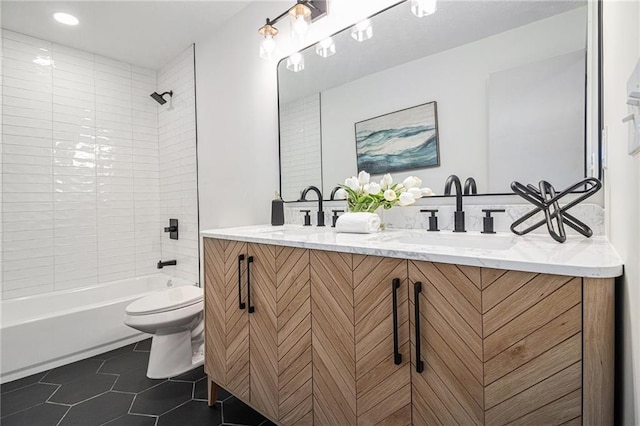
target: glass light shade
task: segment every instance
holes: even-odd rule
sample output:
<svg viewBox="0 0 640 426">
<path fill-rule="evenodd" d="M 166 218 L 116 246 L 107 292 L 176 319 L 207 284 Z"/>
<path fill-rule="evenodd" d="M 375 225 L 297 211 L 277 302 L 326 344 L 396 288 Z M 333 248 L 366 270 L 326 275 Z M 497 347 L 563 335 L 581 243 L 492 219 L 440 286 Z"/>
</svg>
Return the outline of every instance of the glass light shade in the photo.
<svg viewBox="0 0 640 426">
<path fill-rule="evenodd" d="M 277 47 L 277 43 L 274 37 L 278 34 L 278 30 L 272 26 L 268 19 L 266 24 L 258 30 L 258 32 L 262 38 L 260 46 L 260 57 L 268 60 L 273 59 Z"/>
<path fill-rule="evenodd" d="M 286 66 L 288 70 L 295 72 L 299 72 L 303 70 L 304 70 L 304 58 L 302 54 L 298 52 L 298 53 L 293 54 L 287 58 Z"/>
<path fill-rule="evenodd" d="M 356 40 L 360 42 L 365 41 L 373 37 L 373 29 L 370 20 L 366 20 L 362 21 L 355 25 L 352 29 L 351 36 Z"/>
<path fill-rule="evenodd" d="M 414 15 L 421 18 L 432 14 L 436 12 L 437 8 L 437 0 L 411 0 L 411 10 Z"/>
<path fill-rule="evenodd" d="M 336 47 L 333 39 L 330 37 L 319 42 L 316 46 L 316 53 L 320 56 L 325 58 L 331 56 L 336 53 Z"/>
<path fill-rule="evenodd" d="M 270 35 L 266 35 L 261 42 L 260 47 L 260 57 L 267 60 L 270 60 L 274 58 L 277 47 L 277 43 L 275 39 Z"/>
<path fill-rule="evenodd" d="M 303 38 L 307 33 L 309 29 L 311 22 L 311 11 L 309 7 L 302 3 L 298 3 L 289 10 L 289 14 L 291 22 L 291 31 L 293 36 L 299 38 Z"/>
</svg>

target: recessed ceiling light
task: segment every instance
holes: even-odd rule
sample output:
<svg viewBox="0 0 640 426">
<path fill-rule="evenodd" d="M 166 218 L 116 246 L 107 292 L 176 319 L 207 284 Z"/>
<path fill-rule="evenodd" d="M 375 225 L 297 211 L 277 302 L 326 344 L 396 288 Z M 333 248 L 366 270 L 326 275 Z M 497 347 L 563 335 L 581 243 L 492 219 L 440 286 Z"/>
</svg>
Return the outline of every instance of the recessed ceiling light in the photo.
<svg viewBox="0 0 640 426">
<path fill-rule="evenodd" d="M 53 14 L 54 19 L 63 24 L 67 25 L 71 25 L 73 26 L 78 24 L 79 20 L 74 16 L 67 13 L 59 12 Z"/>
</svg>

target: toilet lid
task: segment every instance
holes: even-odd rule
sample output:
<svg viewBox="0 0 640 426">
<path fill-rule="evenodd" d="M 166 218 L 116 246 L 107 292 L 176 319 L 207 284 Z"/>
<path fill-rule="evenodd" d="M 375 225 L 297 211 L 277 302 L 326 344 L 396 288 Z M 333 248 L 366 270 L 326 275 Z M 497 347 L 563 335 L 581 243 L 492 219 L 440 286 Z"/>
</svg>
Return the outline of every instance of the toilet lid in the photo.
<svg viewBox="0 0 640 426">
<path fill-rule="evenodd" d="M 137 300 L 127 306 L 125 310 L 128 315 L 137 315 L 150 314 L 164 312 L 192 305 L 197 303 L 203 300 L 203 290 L 195 286 L 190 285 L 186 286 L 182 286 L 160 291 Z"/>
</svg>

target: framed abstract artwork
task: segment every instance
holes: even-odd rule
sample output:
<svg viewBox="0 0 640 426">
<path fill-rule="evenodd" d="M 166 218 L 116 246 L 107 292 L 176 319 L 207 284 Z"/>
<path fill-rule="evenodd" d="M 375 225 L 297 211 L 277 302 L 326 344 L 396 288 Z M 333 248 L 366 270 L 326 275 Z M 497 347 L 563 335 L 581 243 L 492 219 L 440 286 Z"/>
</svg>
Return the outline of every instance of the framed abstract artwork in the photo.
<svg viewBox="0 0 640 426">
<path fill-rule="evenodd" d="M 434 101 L 383 115 L 355 123 L 357 165 L 358 171 L 364 170 L 371 174 L 380 174 L 425 168 L 436 167 L 440 165 L 437 117 L 437 103 Z"/>
</svg>

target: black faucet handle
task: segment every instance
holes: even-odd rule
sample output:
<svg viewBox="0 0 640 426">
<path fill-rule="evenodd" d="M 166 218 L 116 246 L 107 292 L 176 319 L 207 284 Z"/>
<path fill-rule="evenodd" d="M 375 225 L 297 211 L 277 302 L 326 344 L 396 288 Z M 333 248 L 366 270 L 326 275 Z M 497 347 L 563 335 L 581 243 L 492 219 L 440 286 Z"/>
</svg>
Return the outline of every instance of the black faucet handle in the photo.
<svg viewBox="0 0 640 426">
<path fill-rule="evenodd" d="M 344 213 L 344 210 L 342 209 L 333 209 L 332 212 L 333 213 L 332 220 L 332 227 L 335 227 L 336 225 L 337 220 L 339 217 L 338 213 Z"/>
<path fill-rule="evenodd" d="M 420 212 L 423 213 L 430 213 L 429 222 L 429 227 L 428 231 L 432 232 L 436 232 L 439 231 L 438 226 L 438 219 L 436 215 L 438 211 L 438 209 L 421 209 Z"/>
<path fill-rule="evenodd" d="M 495 234 L 494 225 L 494 218 L 492 217 L 492 213 L 503 213 L 507 210 L 503 209 L 481 209 L 485 213 L 485 217 L 483 217 L 483 229 L 482 233 L 489 234 Z"/>
<path fill-rule="evenodd" d="M 311 225 L 311 221 L 310 210 L 300 210 L 301 213 L 305 213 L 304 220 L 304 226 L 309 226 Z"/>
</svg>

